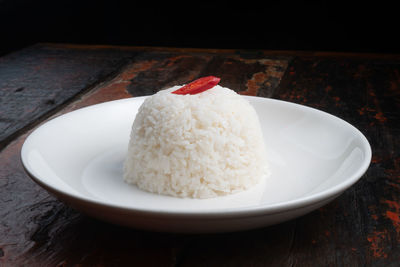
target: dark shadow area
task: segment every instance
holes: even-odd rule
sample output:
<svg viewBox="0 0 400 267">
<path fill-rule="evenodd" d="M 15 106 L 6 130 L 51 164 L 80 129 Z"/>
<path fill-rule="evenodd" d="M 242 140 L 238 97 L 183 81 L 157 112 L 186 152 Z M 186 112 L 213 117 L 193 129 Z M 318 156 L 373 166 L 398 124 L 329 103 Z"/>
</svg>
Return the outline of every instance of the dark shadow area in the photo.
<svg viewBox="0 0 400 267">
<path fill-rule="evenodd" d="M 53 1 L 47 0 L 0 0 L 0 22 L 2 35 L 0 49 L 0 55 L 39 42 L 123 45 L 216 48 L 268 49 L 277 50 L 306 50 L 385 53 L 398 53 L 400 49 L 400 42 L 397 37 L 398 20 L 396 18 L 396 7 L 381 3 L 367 3 L 357 4 L 349 1 L 344 3 L 336 1 L 269 1 L 257 2 L 253 1 L 223 2 L 208 4 L 201 2 L 188 2 L 184 5 L 164 1 L 159 3 L 113 0 L 88 1 L 68 0 Z"/>
</svg>

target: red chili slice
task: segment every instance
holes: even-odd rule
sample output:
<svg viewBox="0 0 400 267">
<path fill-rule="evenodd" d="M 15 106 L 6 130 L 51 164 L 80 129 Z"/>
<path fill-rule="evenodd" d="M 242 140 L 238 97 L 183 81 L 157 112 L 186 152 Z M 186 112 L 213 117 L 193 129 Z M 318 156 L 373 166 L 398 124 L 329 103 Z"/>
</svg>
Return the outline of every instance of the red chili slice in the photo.
<svg viewBox="0 0 400 267">
<path fill-rule="evenodd" d="M 188 94 L 192 95 L 200 93 L 212 88 L 220 82 L 220 78 L 213 76 L 206 76 L 208 77 L 203 77 L 193 81 L 190 83 L 172 92 L 174 94 L 184 95 Z"/>
</svg>

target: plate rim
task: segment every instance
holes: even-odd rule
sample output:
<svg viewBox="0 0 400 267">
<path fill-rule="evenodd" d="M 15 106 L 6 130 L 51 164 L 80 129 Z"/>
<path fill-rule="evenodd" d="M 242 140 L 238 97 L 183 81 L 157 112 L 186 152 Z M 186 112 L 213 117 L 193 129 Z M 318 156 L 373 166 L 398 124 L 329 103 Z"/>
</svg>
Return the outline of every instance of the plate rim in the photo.
<svg viewBox="0 0 400 267">
<path fill-rule="evenodd" d="M 340 122 L 349 127 L 356 133 L 361 140 L 365 151 L 364 159 L 359 169 L 352 175 L 340 183 L 332 187 L 305 197 L 300 197 L 292 200 L 264 205 L 254 205 L 246 207 L 221 208 L 210 210 L 205 210 L 201 209 L 191 210 L 186 209 L 178 210 L 154 209 L 124 206 L 108 202 L 104 200 L 88 198 L 81 194 L 73 194 L 62 190 L 46 183 L 39 177 L 35 176 L 24 159 L 28 144 L 39 129 L 47 124 L 76 112 L 96 108 L 100 106 L 114 104 L 118 102 L 142 101 L 151 95 L 134 97 L 109 101 L 77 109 L 73 111 L 62 114 L 42 123 L 38 126 L 28 135 L 24 141 L 21 149 L 20 158 L 23 168 L 33 181 L 58 198 L 59 197 L 64 200 L 68 200 L 72 199 L 92 205 L 105 207 L 105 208 L 144 215 L 154 215 L 166 217 L 172 216 L 183 217 L 187 216 L 199 218 L 205 217 L 210 218 L 254 217 L 278 214 L 287 212 L 318 203 L 331 198 L 333 199 L 338 196 L 358 181 L 366 172 L 371 162 L 372 156 L 372 150 L 368 140 L 361 131 L 347 121 L 329 113 L 315 108 L 300 104 L 277 99 L 254 96 L 242 96 L 245 98 L 254 101 L 261 101 L 274 102 L 299 108 L 322 114 Z"/>
</svg>

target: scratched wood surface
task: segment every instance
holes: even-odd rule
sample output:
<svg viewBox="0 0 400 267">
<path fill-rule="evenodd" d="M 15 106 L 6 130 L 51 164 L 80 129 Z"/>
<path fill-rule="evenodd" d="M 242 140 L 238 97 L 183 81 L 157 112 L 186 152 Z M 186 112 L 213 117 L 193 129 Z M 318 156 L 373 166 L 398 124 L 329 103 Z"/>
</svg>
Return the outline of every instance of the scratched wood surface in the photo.
<svg viewBox="0 0 400 267">
<path fill-rule="evenodd" d="M 400 60 L 399 56 L 255 51 L 171 49 L 63 45 L 41 44 L 0 58 L 0 109 L 2 146 L 0 153 L 0 266 L 11 266 L 154 266 L 391 266 L 396 266 L 400 259 L 400 147 L 398 138 L 400 123 Z M 31 130 L 53 116 L 86 106 L 110 100 L 155 93 L 159 89 L 186 82 L 198 77 L 211 74 L 222 77 L 222 84 L 244 94 L 276 98 L 315 107 L 343 118 L 353 124 L 364 133 L 372 145 L 373 159 L 370 168 L 361 180 L 329 205 L 300 218 L 278 225 L 245 232 L 197 235 L 154 233 L 112 225 L 88 217 L 66 206 L 30 180 L 23 170 L 19 159 L 20 147 Z"/>
<path fill-rule="evenodd" d="M 84 92 L 88 88 L 115 73 L 135 55 L 134 51 L 127 52 L 122 50 L 108 49 L 86 51 L 77 49 L 68 50 L 57 47 L 41 46 L 33 46 L 7 56 L 0 58 L 0 104 L 2 108 L 0 115 L 0 149 L 4 146 L 33 122 L 45 116 L 75 96 Z"/>
</svg>

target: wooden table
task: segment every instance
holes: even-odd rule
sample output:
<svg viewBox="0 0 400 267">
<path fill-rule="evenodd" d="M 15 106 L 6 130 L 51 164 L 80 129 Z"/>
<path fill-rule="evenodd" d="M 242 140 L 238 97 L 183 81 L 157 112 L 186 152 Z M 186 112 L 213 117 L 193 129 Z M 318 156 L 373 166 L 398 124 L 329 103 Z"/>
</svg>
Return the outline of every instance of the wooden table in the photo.
<svg viewBox="0 0 400 267">
<path fill-rule="evenodd" d="M 0 266 L 221 266 L 398 266 L 400 261 L 400 56 L 396 55 L 228 50 L 209 50 L 39 44 L 0 58 Z M 32 129 L 52 117 L 81 107 L 115 99 L 152 94 L 162 88 L 186 82 L 205 75 L 215 75 L 222 78 L 221 84 L 244 94 L 275 98 L 307 105 L 329 112 L 346 120 L 362 131 L 370 141 L 373 151 L 371 167 L 360 181 L 327 206 L 300 218 L 274 226 L 245 232 L 197 235 L 146 232 L 112 225 L 88 217 L 66 206 L 33 182 L 23 170 L 20 160 L 20 150 L 23 142 Z"/>
</svg>

